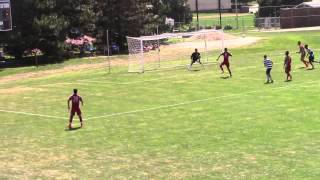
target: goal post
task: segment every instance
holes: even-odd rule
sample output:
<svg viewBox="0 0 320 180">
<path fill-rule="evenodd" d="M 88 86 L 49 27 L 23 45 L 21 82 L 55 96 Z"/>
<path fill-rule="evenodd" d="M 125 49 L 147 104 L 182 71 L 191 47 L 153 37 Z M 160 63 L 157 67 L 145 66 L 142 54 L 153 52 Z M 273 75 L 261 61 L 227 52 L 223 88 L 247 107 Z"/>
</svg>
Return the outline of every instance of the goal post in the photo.
<svg viewBox="0 0 320 180">
<path fill-rule="evenodd" d="M 201 59 L 202 63 L 206 64 L 213 63 L 214 61 L 213 55 L 218 55 L 215 53 L 220 53 L 224 47 L 224 34 L 222 30 L 201 30 L 201 31 L 181 33 L 168 33 L 157 35 L 151 36 L 131 37 L 127 37 L 127 41 L 129 54 L 128 63 L 128 72 L 141 72 L 152 70 L 167 68 L 171 68 L 184 67 L 190 63 L 190 57 L 192 52 L 196 49 L 201 53 Z"/>
</svg>

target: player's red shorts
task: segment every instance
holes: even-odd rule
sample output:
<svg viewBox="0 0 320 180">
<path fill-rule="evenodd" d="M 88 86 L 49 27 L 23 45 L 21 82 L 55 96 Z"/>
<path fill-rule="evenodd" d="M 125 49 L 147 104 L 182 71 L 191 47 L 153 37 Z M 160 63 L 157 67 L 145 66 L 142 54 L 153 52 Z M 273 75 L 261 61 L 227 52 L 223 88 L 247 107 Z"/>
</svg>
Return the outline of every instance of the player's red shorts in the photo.
<svg viewBox="0 0 320 180">
<path fill-rule="evenodd" d="M 287 67 L 286 69 L 285 67 L 285 73 L 290 73 L 291 69 L 291 67 Z"/>
<path fill-rule="evenodd" d="M 228 68 L 230 66 L 229 61 L 223 61 L 221 64 L 221 66 L 226 65 Z"/>
<path fill-rule="evenodd" d="M 76 112 L 78 116 L 81 115 L 81 111 L 80 108 L 72 108 L 70 113 L 71 113 L 72 116 L 76 115 L 75 114 Z"/>
</svg>

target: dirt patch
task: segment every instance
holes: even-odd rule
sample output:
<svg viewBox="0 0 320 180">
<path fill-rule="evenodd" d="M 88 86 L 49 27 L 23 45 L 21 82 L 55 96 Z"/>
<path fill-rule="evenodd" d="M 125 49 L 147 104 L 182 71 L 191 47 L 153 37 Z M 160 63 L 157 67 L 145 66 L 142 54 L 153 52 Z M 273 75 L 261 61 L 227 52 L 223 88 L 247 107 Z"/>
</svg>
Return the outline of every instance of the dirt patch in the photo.
<svg viewBox="0 0 320 180">
<path fill-rule="evenodd" d="M 22 93 L 28 91 L 44 91 L 44 89 L 38 88 L 21 87 L 13 87 L 15 88 L 1 89 L 0 90 L 0 94 L 17 94 Z"/>
<path fill-rule="evenodd" d="M 237 38 L 229 39 L 225 39 L 223 43 L 224 43 L 224 47 L 233 48 L 247 46 L 256 43 L 263 38 L 255 37 L 249 37 L 241 38 L 243 37 L 239 37 Z M 175 49 L 182 46 L 185 48 L 192 48 L 203 47 L 205 43 L 201 42 L 186 42 L 176 45 L 172 45 L 171 49 L 172 48 Z M 223 42 L 217 41 L 208 41 L 207 43 L 207 47 L 209 51 L 213 49 L 221 49 L 221 43 Z"/>
<path fill-rule="evenodd" d="M 72 65 L 64 67 L 60 69 L 48 70 L 32 72 L 17 74 L 0 78 L 0 83 L 5 83 L 13 81 L 17 81 L 26 79 L 44 77 L 52 75 L 70 72 L 74 72 L 82 70 L 93 69 L 99 69 L 105 67 L 107 67 L 109 64 L 106 59 L 106 62 L 100 63 L 90 64 Z M 127 65 L 127 61 L 126 58 L 122 59 L 123 58 L 112 58 L 111 62 L 111 66 L 116 66 Z M 94 57 L 97 58 L 103 58 L 101 57 Z M 107 60 L 107 57 L 103 57 L 106 58 Z"/>
<path fill-rule="evenodd" d="M 109 66 L 109 62 L 107 61 L 107 57 L 93 57 L 96 58 L 106 58 L 106 61 L 102 63 L 92 63 L 77 65 L 72 65 L 57 69 L 32 72 L 17 74 L 0 78 L 0 84 L 4 84 L 9 82 L 22 80 L 26 79 L 37 78 L 41 78 L 46 77 L 51 75 L 62 74 L 70 72 L 74 72 L 84 70 L 89 70 L 105 68 Z M 194 42 L 187 41 L 182 43 L 172 44 L 161 47 L 161 61 L 168 60 L 176 60 L 180 59 L 181 61 L 190 58 L 190 55 L 194 48 L 204 49 L 204 44 L 200 37 L 192 37 L 198 39 Z M 247 46 L 251 44 L 257 43 L 262 38 L 254 37 L 246 37 L 244 38 L 226 34 L 224 36 L 224 47 L 233 48 Z M 214 33 L 207 36 L 207 47 L 209 51 L 214 50 L 220 50 L 222 46 L 220 41 L 221 36 L 216 33 Z M 113 56 L 110 60 L 111 67 L 120 66 L 128 66 L 128 56 Z M 148 53 L 145 53 L 145 62 L 152 62 L 156 60 L 158 56 L 156 51 Z M 6 94 L 10 91 L 5 91 Z"/>
<path fill-rule="evenodd" d="M 225 40 L 237 39 L 237 37 L 233 35 L 229 34 L 222 34 L 218 32 L 211 32 L 213 33 L 209 33 L 204 36 L 205 35 L 197 35 L 190 38 L 190 40 L 202 40 L 206 39 L 208 41 L 216 41 L 224 39 Z"/>
</svg>

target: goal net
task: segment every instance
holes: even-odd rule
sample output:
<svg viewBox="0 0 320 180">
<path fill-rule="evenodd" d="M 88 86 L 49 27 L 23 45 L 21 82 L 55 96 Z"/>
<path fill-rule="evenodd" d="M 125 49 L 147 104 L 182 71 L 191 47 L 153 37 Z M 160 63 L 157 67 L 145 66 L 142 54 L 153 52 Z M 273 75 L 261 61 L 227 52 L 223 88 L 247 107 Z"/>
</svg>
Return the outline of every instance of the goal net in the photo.
<svg viewBox="0 0 320 180">
<path fill-rule="evenodd" d="M 222 30 L 201 30 L 201 31 L 182 33 L 169 33 L 158 35 L 151 36 L 131 37 L 127 37 L 128 48 L 129 52 L 129 63 L 128 72 L 141 72 L 159 69 L 170 68 L 185 67 L 190 64 L 190 58 L 192 53 L 196 48 L 201 54 L 201 62 L 206 65 L 215 62 L 216 56 L 221 52 L 224 47 L 224 34 Z M 194 66 L 197 68 L 197 65 Z"/>
</svg>

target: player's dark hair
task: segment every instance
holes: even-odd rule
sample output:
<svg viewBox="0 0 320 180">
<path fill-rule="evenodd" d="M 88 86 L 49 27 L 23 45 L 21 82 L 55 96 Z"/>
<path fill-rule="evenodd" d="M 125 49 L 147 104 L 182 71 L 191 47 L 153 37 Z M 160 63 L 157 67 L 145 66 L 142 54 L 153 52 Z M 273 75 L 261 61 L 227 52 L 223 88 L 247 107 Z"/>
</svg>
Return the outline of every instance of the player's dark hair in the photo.
<svg viewBox="0 0 320 180">
<path fill-rule="evenodd" d="M 264 55 L 264 58 L 267 58 L 267 55 Z"/>
<path fill-rule="evenodd" d="M 289 51 L 287 51 L 286 50 L 285 55 L 289 55 Z"/>
<path fill-rule="evenodd" d="M 228 51 L 228 49 L 226 48 L 223 50 Z"/>
<path fill-rule="evenodd" d="M 74 94 L 77 94 L 78 90 L 77 89 L 73 89 Z"/>
<path fill-rule="evenodd" d="M 298 41 L 298 44 L 301 44 L 301 41 Z"/>
<path fill-rule="evenodd" d="M 306 43 L 305 48 L 308 49 L 308 45 Z"/>
</svg>

